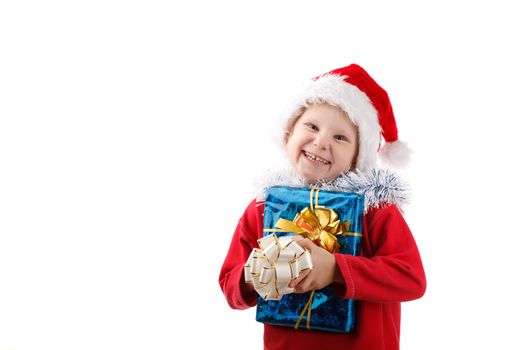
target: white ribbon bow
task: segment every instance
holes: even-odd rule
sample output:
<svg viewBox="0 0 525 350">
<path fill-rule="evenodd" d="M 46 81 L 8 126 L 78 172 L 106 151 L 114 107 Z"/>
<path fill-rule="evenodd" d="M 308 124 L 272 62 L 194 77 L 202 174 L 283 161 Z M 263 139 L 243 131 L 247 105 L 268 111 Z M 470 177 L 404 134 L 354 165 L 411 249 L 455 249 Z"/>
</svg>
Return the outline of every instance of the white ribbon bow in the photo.
<svg viewBox="0 0 525 350">
<path fill-rule="evenodd" d="M 290 281 L 298 278 L 301 271 L 310 270 L 313 268 L 310 252 L 304 249 L 288 236 L 277 238 L 274 233 L 257 240 L 261 249 L 255 248 L 253 249 L 244 267 L 244 274 L 246 283 L 253 283 L 255 289 L 260 296 L 266 300 L 280 300 L 282 295 L 293 293 L 295 289 L 287 287 Z"/>
</svg>

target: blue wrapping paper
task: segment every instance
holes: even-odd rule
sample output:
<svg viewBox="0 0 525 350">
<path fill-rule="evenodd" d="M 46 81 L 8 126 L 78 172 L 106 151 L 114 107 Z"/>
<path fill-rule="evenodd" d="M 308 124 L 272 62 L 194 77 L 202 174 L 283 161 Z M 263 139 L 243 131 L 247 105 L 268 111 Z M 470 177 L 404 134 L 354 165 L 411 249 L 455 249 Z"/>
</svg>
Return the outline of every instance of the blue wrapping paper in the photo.
<svg viewBox="0 0 525 350">
<path fill-rule="evenodd" d="M 350 299 L 343 299 L 337 296 L 332 286 L 328 286 L 320 290 L 316 290 L 313 297 L 310 319 L 310 329 L 344 333 L 351 331 L 355 325 L 355 301 Z M 311 190 L 307 188 L 295 188 L 283 186 L 275 186 L 268 189 L 264 212 L 264 229 L 274 229 L 277 221 L 281 218 L 293 221 L 296 214 L 306 207 L 310 207 Z M 295 293 L 285 295 L 278 301 L 266 301 L 259 296 L 256 315 L 256 320 L 263 323 L 282 326 L 294 327 L 310 297 L 310 292 L 301 294 Z M 362 234 L 364 203 L 364 196 L 353 193 L 325 191 L 321 190 L 318 197 L 318 205 L 333 209 L 338 215 L 340 220 L 350 222 L 348 231 L 358 234 Z M 361 237 L 352 235 L 336 235 L 337 239 L 340 245 L 340 253 L 349 254 L 357 256 L 360 252 Z M 298 328 L 307 329 L 307 318 L 304 314 Z M 274 232 L 278 237 L 295 234 L 288 232 Z M 264 232 L 265 236 L 273 232 Z"/>
</svg>

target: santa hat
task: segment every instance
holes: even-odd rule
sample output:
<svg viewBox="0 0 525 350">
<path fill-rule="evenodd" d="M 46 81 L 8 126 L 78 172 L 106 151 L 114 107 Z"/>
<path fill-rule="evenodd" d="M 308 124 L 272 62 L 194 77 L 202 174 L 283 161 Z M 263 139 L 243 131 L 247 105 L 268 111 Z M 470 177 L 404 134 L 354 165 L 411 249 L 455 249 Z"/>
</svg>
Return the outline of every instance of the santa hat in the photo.
<svg viewBox="0 0 525 350">
<path fill-rule="evenodd" d="M 326 103 L 341 108 L 358 128 L 359 132 L 359 152 L 356 167 L 360 170 L 372 168 L 376 165 L 378 153 L 384 163 L 400 168 L 409 162 L 410 151 L 406 144 L 398 140 L 398 132 L 391 104 L 387 92 L 377 84 L 371 76 L 359 65 L 352 64 L 343 68 L 339 68 L 315 78 L 307 84 L 293 102 L 290 110 L 287 114 L 289 122 L 300 115 L 304 108 L 316 103 Z M 385 141 L 381 146 L 381 135 Z"/>
</svg>

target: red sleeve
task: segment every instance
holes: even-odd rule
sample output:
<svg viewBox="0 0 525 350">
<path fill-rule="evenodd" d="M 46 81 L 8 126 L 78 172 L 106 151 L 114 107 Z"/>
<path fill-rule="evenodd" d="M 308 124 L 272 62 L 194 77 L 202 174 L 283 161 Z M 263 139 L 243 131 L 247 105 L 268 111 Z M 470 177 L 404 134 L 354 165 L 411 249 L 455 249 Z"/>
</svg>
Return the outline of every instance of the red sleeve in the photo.
<svg viewBox="0 0 525 350">
<path fill-rule="evenodd" d="M 395 204 L 377 209 L 372 209 L 366 216 L 368 234 L 363 238 L 369 240 L 369 249 L 368 256 L 354 256 L 343 254 L 336 254 L 336 259 L 346 285 L 336 285 L 336 290 L 341 297 L 380 303 L 399 302 L 417 299 L 424 294 L 426 287 L 426 280 L 419 252 L 416 244 L 408 226 Z"/>
<path fill-rule="evenodd" d="M 245 212 L 239 221 L 233 236 L 229 250 L 222 267 L 219 278 L 219 283 L 229 305 L 234 309 L 245 309 L 256 305 L 257 301 L 255 290 L 248 290 L 244 281 L 244 266 L 253 248 L 258 247 L 257 240 L 262 234 L 262 219 L 264 203 L 254 200 L 248 206 Z"/>
</svg>

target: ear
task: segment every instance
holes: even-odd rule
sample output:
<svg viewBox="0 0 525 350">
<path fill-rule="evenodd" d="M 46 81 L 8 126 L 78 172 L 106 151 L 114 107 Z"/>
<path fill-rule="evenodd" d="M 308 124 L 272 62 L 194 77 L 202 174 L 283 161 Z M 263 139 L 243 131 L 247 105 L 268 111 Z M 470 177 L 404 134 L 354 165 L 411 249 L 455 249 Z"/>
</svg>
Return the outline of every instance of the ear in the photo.
<svg viewBox="0 0 525 350">
<path fill-rule="evenodd" d="M 356 155 L 354 160 L 352 162 L 349 169 L 346 171 L 352 171 L 357 169 L 357 163 L 358 155 Z"/>
<path fill-rule="evenodd" d="M 283 139 L 285 144 L 287 144 L 291 135 L 291 131 L 287 130 L 284 132 Z"/>
<path fill-rule="evenodd" d="M 355 170 L 357 167 L 357 163 L 358 155 L 354 158 L 356 159 L 352 162 L 351 169 L 351 170 Z"/>
<path fill-rule="evenodd" d="M 357 129 L 357 140 L 356 151 L 354 155 L 354 158 L 352 162 L 351 169 L 353 170 L 357 169 L 357 164 L 359 156 L 360 150 L 360 142 L 359 144 L 360 136 L 359 129 Z"/>
<path fill-rule="evenodd" d="M 287 144 L 291 135 L 292 135 L 295 126 L 298 120 L 300 119 L 304 112 L 305 108 L 301 108 L 298 112 L 297 115 L 291 118 L 287 121 L 286 130 L 284 131 L 283 140 L 285 144 Z"/>
</svg>

